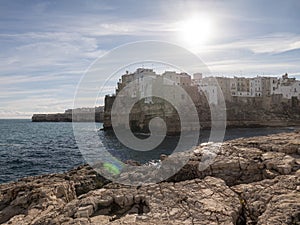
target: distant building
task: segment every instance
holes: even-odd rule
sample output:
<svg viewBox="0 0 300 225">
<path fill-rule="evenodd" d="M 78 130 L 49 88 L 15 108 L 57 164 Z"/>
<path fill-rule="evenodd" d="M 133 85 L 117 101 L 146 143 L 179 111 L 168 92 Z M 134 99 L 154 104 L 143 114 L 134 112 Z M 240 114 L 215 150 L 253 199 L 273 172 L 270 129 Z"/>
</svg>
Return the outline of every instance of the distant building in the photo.
<svg viewBox="0 0 300 225">
<path fill-rule="evenodd" d="M 213 104 L 217 105 L 218 103 L 218 95 L 217 86 L 206 84 L 204 83 L 199 86 L 199 92 L 200 90 L 204 91 L 204 92 L 209 104 Z"/>
<path fill-rule="evenodd" d="M 253 97 L 258 97 L 263 96 L 262 93 L 262 88 L 263 90 L 262 83 L 262 77 L 257 77 L 255 78 L 250 78 L 250 95 Z"/>
<path fill-rule="evenodd" d="M 299 81 L 294 78 L 289 78 L 287 73 L 280 78 L 281 79 L 276 80 L 272 80 L 272 94 L 282 94 L 283 98 L 290 99 L 293 97 L 300 99 L 300 81 Z"/>
<path fill-rule="evenodd" d="M 250 97 L 250 79 L 243 77 L 234 77 L 231 81 L 231 90 L 232 96 Z"/>
<path fill-rule="evenodd" d="M 130 92 L 131 97 L 138 97 L 143 98 L 147 95 L 151 95 L 151 88 L 148 84 L 147 86 L 141 85 L 137 85 L 142 82 L 145 77 L 149 77 L 156 78 L 157 74 L 151 69 L 139 68 L 133 73 L 128 73 L 128 71 L 125 72 L 127 73 L 123 75 L 117 84 L 116 94 L 117 94 L 127 85 L 133 81 L 137 82 L 135 86 L 131 88 L 131 94 Z M 146 99 L 145 97 L 145 102 L 147 102 L 151 103 L 152 99 L 151 97 L 147 97 Z"/>
<path fill-rule="evenodd" d="M 193 74 L 192 85 L 198 85 L 201 81 L 203 78 L 203 77 L 202 73 L 195 73 Z"/>
<path fill-rule="evenodd" d="M 266 96 L 270 96 L 271 92 L 271 77 L 262 77 L 258 76 L 254 78 L 250 78 L 250 95 L 253 97 L 259 97 Z"/>
<path fill-rule="evenodd" d="M 287 118 L 300 121 L 299 111 L 300 107 L 300 82 L 294 78 L 289 78 L 287 73 L 280 78 L 262 76 L 250 77 L 220 77 L 204 76 L 200 73 L 193 74 L 193 79 L 188 73 L 181 73 L 173 71 L 166 71 L 162 74 L 158 74 L 151 69 L 138 68 L 135 72 L 131 73 L 127 72 L 120 78 L 115 94 L 105 96 L 104 122 L 103 125 L 104 129 L 108 129 L 112 128 L 111 111 L 113 103 L 118 96 L 122 107 L 126 107 L 126 101 L 129 96 L 136 102 L 130 113 L 130 124 L 123 124 L 128 115 L 123 115 L 121 111 L 117 122 L 117 126 L 130 126 L 134 131 L 143 132 L 149 132 L 147 125 L 152 118 L 159 116 L 166 122 L 168 129 L 168 133 L 175 133 L 181 130 L 180 125 L 180 119 L 176 111 L 170 103 L 176 103 L 180 106 L 181 103 L 186 101 L 187 96 L 180 91 L 177 86 L 181 87 L 186 92 L 193 102 L 197 109 L 198 116 L 203 127 L 210 127 L 211 123 L 211 110 L 216 105 L 223 107 L 226 111 L 227 121 L 228 127 L 240 126 L 245 127 L 250 126 L 281 125 L 288 126 L 292 124 Z M 184 106 L 182 110 L 189 112 L 191 108 Z M 131 88 L 123 90 L 129 83 Z M 226 104 L 227 105 L 223 105 L 223 96 Z M 151 78 L 145 82 L 145 78 Z M 196 126 L 192 126 L 192 131 L 195 127 Z"/>
<path fill-rule="evenodd" d="M 282 95 L 283 98 L 290 99 L 294 96 L 300 100 L 300 82 L 294 78 L 289 78 L 287 73 L 279 79 L 276 77 L 268 77 L 258 76 L 250 78 L 244 77 L 236 77 L 231 78 L 227 77 L 203 77 L 203 73 L 197 73 L 193 74 L 193 79 L 186 73 L 180 73 L 173 71 L 166 71 L 160 75 L 155 73 L 152 69 L 138 68 L 135 72 L 131 73 L 126 72 L 121 78 L 118 83 L 118 86 L 116 90 L 116 95 L 127 85 L 134 80 L 136 81 L 136 85 L 131 92 L 131 97 L 145 98 L 144 103 L 152 103 L 152 98 L 147 96 L 151 96 L 152 90 L 154 83 L 152 82 L 162 82 L 166 85 L 178 85 L 187 89 L 191 87 L 197 87 L 199 92 L 203 91 L 207 99 L 210 104 L 218 104 L 218 100 L 222 94 L 226 101 L 231 101 L 233 97 L 237 96 L 240 97 L 264 97 L 274 95 Z M 149 80 L 146 84 L 139 85 L 145 77 L 149 77 L 153 78 L 153 81 Z M 173 94 L 175 99 L 177 94 Z"/>
<path fill-rule="evenodd" d="M 162 77 L 167 79 L 173 81 L 173 85 L 174 84 L 182 86 L 191 86 L 191 76 L 186 73 L 178 73 L 174 71 L 165 71 L 162 75 Z"/>
<path fill-rule="evenodd" d="M 216 79 L 224 97 L 224 99 L 229 100 L 227 101 L 231 101 L 231 97 L 232 97 L 230 89 L 231 79 L 232 78 L 226 77 L 216 77 Z"/>
<path fill-rule="evenodd" d="M 206 98 L 209 104 L 218 104 L 218 93 L 217 80 L 213 77 L 202 77 L 202 74 L 198 73 L 200 74 L 194 74 L 193 85 L 197 86 L 199 92 L 204 92 Z"/>
</svg>

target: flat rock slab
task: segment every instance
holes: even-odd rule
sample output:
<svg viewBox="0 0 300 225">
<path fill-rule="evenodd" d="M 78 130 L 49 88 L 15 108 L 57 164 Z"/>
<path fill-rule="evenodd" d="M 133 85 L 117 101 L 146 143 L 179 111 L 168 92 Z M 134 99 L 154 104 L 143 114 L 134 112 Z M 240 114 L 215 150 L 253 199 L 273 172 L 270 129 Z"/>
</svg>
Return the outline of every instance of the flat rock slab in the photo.
<svg viewBox="0 0 300 225">
<path fill-rule="evenodd" d="M 278 176 L 273 179 L 269 179 L 249 184 L 243 184 L 232 187 L 232 191 L 233 190 L 240 195 L 241 199 L 243 199 L 243 204 L 245 208 L 245 215 L 247 218 L 247 224 L 269 225 L 278 224 L 300 224 L 300 171 L 296 175 Z"/>
</svg>

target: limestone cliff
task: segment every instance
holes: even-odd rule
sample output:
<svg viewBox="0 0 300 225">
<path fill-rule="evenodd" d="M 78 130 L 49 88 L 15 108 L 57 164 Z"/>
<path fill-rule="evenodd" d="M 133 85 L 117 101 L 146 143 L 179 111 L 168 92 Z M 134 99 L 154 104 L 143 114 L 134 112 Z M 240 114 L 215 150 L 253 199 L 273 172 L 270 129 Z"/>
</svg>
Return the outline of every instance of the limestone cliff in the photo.
<svg viewBox="0 0 300 225">
<path fill-rule="evenodd" d="M 66 109 L 64 113 L 42 114 L 34 114 L 32 117 L 32 122 L 73 122 L 71 121 L 78 122 L 103 122 L 104 112 L 103 113 L 103 108 L 101 105 L 100 107 L 90 108 L 83 108 L 75 109 L 73 113 L 73 109 L 68 109 L 67 111 Z"/>
<path fill-rule="evenodd" d="M 256 97 L 244 97 L 234 96 L 225 101 L 225 110 L 227 127 L 275 127 L 296 126 L 300 126 L 300 102 L 297 98 L 289 99 L 285 99 L 280 95 L 270 95 L 272 96 Z M 149 104 L 139 100 L 131 110 L 129 115 L 130 121 L 130 127 L 133 132 L 149 132 L 148 125 L 150 120 L 155 117 L 160 117 L 166 122 L 168 134 L 177 134 L 181 132 L 180 121 L 180 117 L 175 109 L 167 101 L 161 100 L 157 101 L 153 100 L 153 103 Z M 201 128 L 211 128 L 212 112 L 215 111 L 214 121 L 219 117 L 223 118 L 222 113 L 218 114 L 218 106 L 213 104 L 209 105 L 205 96 L 203 93 L 193 90 L 187 89 L 191 98 L 193 101 L 198 113 Z M 112 129 L 111 116 L 112 106 L 117 96 L 111 96 L 107 95 L 105 98 L 104 119 L 103 123 L 104 129 Z M 124 112 L 116 112 L 121 116 L 129 116 L 121 113 Z M 120 124 L 126 126 L 128 124 Z"/>
</svg>

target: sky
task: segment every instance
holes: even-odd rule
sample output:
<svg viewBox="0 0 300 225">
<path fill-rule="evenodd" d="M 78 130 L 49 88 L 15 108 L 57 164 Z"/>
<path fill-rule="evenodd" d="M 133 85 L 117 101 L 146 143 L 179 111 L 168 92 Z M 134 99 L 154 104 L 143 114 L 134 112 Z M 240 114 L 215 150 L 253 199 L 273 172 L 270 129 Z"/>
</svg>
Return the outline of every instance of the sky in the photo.
<svg viewBox="0 0 300 225">
<path fill-rule="evenodd" d="M 213 75 L 222 76 L 249 76 L 266 75 L 279 76 L 287 72 L 300 80 L 300 13 L 300 1 L 216 1 L 154 0 L 148 1 L 128 0 L 124 1 L 104 0 L 45 1 L 29 0 L 20 1 L 1 0 L 0 7 L 0 118 L 30 118 L 33 113 L 60 112 L 73 107 L 73 99 L 79 82 L 95 60 L 118 46 L 137 41 L 154 40 L 172 43 L 187 49 L 197 55 L 208 67 Z"/>
</svg>

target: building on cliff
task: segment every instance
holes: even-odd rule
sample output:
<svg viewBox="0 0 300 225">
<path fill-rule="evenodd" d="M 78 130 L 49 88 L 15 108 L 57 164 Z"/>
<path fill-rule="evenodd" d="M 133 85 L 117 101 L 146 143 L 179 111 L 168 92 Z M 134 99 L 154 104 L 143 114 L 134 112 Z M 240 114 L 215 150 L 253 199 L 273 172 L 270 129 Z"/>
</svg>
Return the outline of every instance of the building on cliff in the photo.
<svg viewBox="0 0 300 225">
<path fill-rule="evenodd" d="M 294 78 L 290 78 L 289 79 L 288 74 L 286 74 L 282 76 L 282 78 L 275 80 L 277 79 L 273 79 L 272 82 L 271 94 L 282 94 L 283 98 L 292 99 L 293 97 L 299 99 L 300 99 L 300 81 L 299 81 Z"/>
<path fill-rule="evenodd" d="M 215 105 L 220 105 L 220 99 L 224 98 L 226 104 L 227 122 L 227 126 L 263 126 L 274 125 L 283 126 L 287 125 L 300 124 L 300 82 L 294 78 L 289 78 L 287 73 L 280 78 L 274 77 L 259 76 L 250 78 L 242 77 L 206 77 L 199 73 L 193 74 L 193 79 L 189 74 L 172 71 L 166 71 L 160 75 L 151 69 L 139 68 L 133 73 L 126 72 L 121 78 L 117 84 L 116 93 L 105 96 L 104 120 L 104 129 L 109 129 L 112 127 L 111 118 L 111 110 L 116 97 L 136 99 L 138 103 L 134 105 L 130 113 L 130 126 L 135 131 L 147 132 L 148 123 L 153 118 L 158 116 L 164 119 L 170 128 L 168 133 L 176 133 L 180 128 L 179 123 L 180 119 L 172 104 L 162 99 L 153 97 L 152 93 L 159 91 L 154 89 L 158 87 L 164 96 L 172 101 L 183 100 L 185 96 L 178 94 L 172 86 L 179 86 L 185 90 L 191 98 L 197 109 L 198 114 L 202 127 L 210 127 L 211 113 L 210 109 Z M 119 93 L 130 84 L 131 86 L 130 92 L 122 92 L 122 97 Z M 150 78 L 151 82 L 143 83 L 146 78 Z"/>
</svg>

